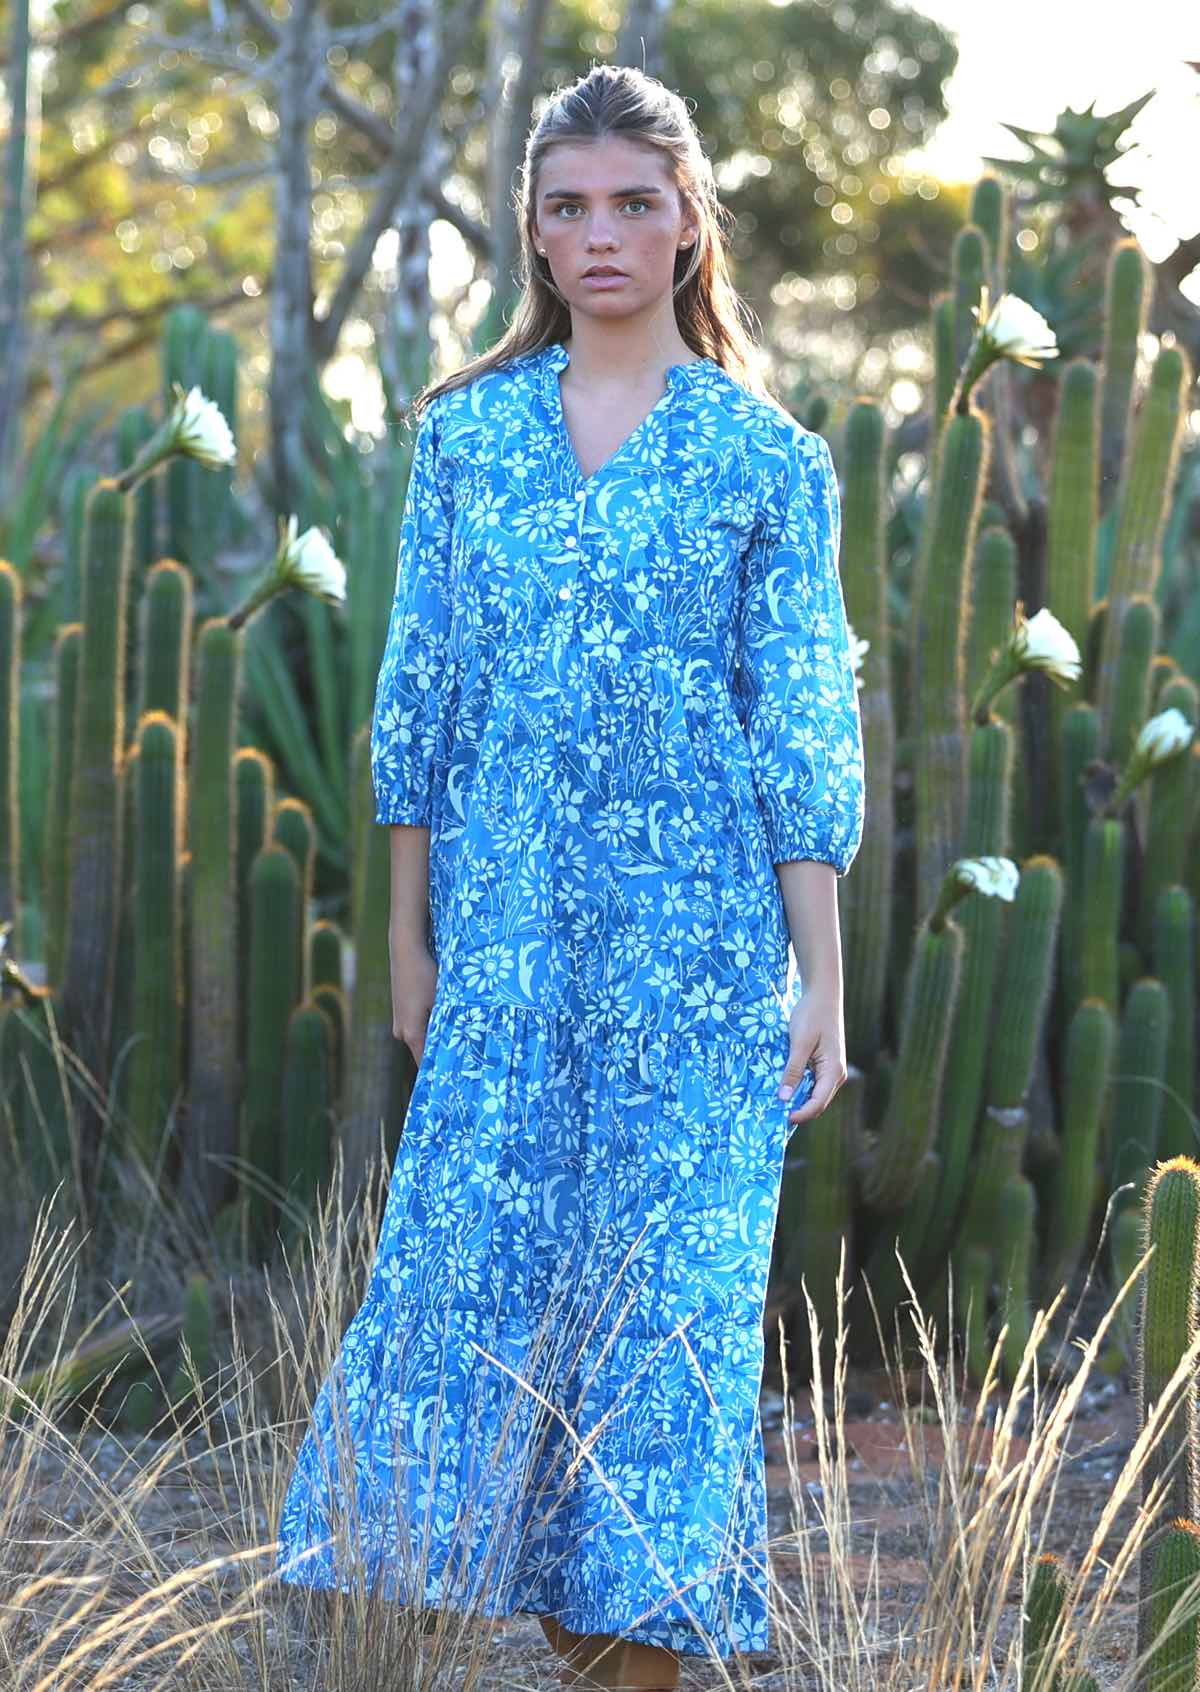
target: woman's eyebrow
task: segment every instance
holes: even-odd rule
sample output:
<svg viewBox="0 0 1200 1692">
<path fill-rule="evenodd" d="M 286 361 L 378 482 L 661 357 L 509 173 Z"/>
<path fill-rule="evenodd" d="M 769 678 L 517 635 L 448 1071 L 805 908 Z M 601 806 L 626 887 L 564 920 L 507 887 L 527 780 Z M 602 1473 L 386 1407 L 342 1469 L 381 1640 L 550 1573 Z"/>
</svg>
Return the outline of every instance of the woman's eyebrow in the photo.
<svg viewBox="0 0 1200 1692">
<path fill-rule="evenodd" d="M 612 191 L 609 197 L 616 198 L 634 195 L 657 195 L 663 191 L 657 186 L 643 186 L 641 187 L 627 187 Z M 550 189 L 543 196 L 544 200 L 563 198 L 586 200 L 588 196 L 585 191 L 569 189 Z"/>
</svg>

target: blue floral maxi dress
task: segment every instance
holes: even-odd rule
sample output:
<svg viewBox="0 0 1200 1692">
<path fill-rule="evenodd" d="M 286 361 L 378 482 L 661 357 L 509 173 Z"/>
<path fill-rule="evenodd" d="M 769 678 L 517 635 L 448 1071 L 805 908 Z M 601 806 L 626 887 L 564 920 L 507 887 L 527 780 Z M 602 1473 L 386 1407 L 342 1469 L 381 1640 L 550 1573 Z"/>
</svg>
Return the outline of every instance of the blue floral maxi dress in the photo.
<svg viewBox="0 0 1200 1692">
<path fill-rule="evenodd" d="M 855 675 L 838 571 L 841 507 L 827 443 L 704 357 L 670 367 L 665 394 L 603 466 L 583 476 L 565 424 L 558 378 L 570 351 L 555 341 L 436 397 L 420 420 L 403 515 L 397 584 L 371 730 L 378 823 L 429 826 L 431 946 L 438 968 L 436 996 L 396 1158 L 369 1287 L 315 1406 L 282 1509 L 278 1572 L 299 1585 L 367 1588 L 414 1605 L 554 1615 L 567 1627 L 719 1656 L 768 1646 L 767 1529 L 761 1425 L 762 1319 L 790 1108 L 775 1095 L 788 1054 L 788 930 L 775 863 L 815 858 L 847 871 L 864 829 L 864 767 Z"/>
</svg>

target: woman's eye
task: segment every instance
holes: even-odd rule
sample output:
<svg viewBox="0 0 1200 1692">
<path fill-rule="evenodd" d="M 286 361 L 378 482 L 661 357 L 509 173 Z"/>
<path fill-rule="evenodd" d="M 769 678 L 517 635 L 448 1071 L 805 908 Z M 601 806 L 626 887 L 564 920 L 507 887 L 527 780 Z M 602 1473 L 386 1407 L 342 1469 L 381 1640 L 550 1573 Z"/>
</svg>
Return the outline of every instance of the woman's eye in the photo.
<svg viewBox="0 0 1200 1692">
<path fill-rule="evenodd" d="M 582 209 L 573 203 L 561 203 L 557 209 L 560 216 L 569 211 Z M 626 206 L 636 205 L 646 207 L 650 204 L 645 198 L 635 198 L 626 202 Z"/>
</svg>

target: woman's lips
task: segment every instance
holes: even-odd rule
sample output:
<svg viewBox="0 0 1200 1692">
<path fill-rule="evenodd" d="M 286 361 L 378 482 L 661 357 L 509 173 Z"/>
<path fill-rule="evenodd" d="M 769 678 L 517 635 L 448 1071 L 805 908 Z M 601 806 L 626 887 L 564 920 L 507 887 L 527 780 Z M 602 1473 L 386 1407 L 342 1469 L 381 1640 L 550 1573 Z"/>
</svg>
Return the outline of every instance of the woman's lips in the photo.
<svg viewBox="0 0 1200 1692">
<path fill-rule="evenodd" d="M 594 287 L 610 286 L 621 283 L 628 279 L 622 272 L 606 272 L 585 274 L 583 278 L 585 283 Z"/>
</svg>

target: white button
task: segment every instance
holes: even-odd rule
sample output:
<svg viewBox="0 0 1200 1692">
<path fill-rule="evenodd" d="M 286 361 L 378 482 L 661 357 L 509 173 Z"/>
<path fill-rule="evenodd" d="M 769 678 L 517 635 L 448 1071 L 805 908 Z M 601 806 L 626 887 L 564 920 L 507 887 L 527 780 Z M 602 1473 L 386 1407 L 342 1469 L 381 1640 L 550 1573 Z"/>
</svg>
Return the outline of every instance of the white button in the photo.
<svg viewBox="0 0 1200 1692">
<path fill-rule="evenodd" d="M 560 599 L 570 599 L 572 592 L 570 585 L 563 585 L 559 590 L 559 595 Z"/>
<path fill-rule="evenodd" d="M 577 537 L 570 535 L 565 538 L 564 544 L 568 547 L 574 547 L 578 545 Z"/>
</svg>

